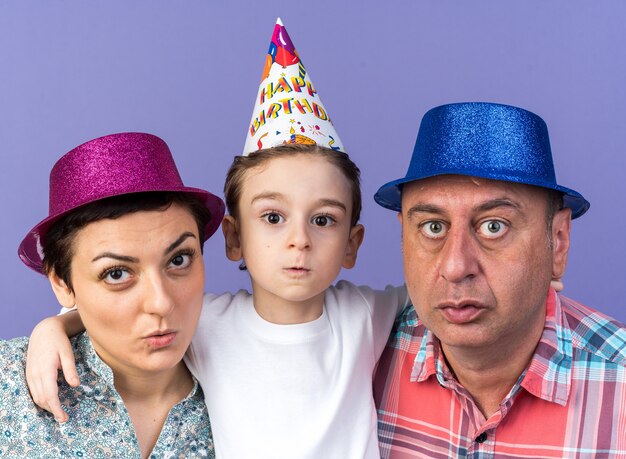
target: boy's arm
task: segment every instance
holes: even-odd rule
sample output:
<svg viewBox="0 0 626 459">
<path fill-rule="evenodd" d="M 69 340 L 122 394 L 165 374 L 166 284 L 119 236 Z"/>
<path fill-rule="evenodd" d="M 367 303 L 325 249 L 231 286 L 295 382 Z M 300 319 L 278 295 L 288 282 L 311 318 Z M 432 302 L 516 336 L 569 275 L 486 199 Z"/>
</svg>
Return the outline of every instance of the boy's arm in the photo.
<svg viewBox="0 0 626 459">
<path fill-rule="evenodd" d="M 40 407 L 52 413 L 58 422 L 64 422 L 68 421 L 68 416 L 62 408 L 59 400 L 57 382 L 58 370 L 62 370 L 67 383 L 75 388 L 80 383 L 76 369 L 73 352 L 68 336 L 72 336 L 84 330 L 79 314 L 75 311 L 71 311 L 65 314 L 45 319 L 34 328 L 29 341 L 26 365 L 26 379 L 33 401 Z"/>
</svg>

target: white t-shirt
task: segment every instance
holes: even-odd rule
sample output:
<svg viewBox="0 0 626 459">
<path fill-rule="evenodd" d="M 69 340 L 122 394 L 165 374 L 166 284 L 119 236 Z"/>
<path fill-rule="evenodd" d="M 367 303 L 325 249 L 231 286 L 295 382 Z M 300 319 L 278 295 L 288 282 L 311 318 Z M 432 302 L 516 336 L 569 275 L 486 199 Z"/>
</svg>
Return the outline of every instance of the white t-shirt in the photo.
<svg viewBox="0 0 626 459">
<path fill-rule="evenodd" d="M 217 459 L 323 459 L 379 458 L 376 412 L 372 395 L 372 373 L 386 343 L 395 318 L 408 302 L 405 287 L 377 291 L 342 281 L 326 290 L 323 314 L 310 323 L 287 325 L 273 324 L 262 319 L 254 308 L 251 294 L 245 291 L 220 295 L 206 294 L 198 328 L 185 358 L 189 368 L 202 385 L 211 422 Z"/>
</svg>

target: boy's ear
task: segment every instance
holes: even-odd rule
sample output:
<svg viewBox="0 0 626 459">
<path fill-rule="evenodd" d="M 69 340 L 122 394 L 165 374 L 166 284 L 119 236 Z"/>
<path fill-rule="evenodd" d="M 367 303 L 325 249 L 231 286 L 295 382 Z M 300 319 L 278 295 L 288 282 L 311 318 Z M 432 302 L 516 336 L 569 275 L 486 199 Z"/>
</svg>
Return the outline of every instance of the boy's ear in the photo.
<svg viewBox="0 0 626 459">
<path fill-rule="evenodd" d="M 242 259 L 242 254 L 239 230 L 236 219 L 230 215 L 226 215 L 222 222 L 222 227 L 225 243 L 225 249 L 227 258 L 232 261 L 238 261 Z"/>
<path fill-rule="evenodd" d="M 348 242 L 344 259 L 342 266 L 347 269 L 354 267 L 357 258 L 358 250 L 363 240 L 364 236 L 364 228 L 362 224 L 358 224 L 351 228 Z"/>
<path fill-rule="evenodd" d="M 53 270 L 48 276 L 51 286 L 58 301 L 63 307 L 68 308 L 73 308 L 75 304 L 75 296 L 73 292 L 67 285 L 64 280 L 62 280 Z"/>
</svg>

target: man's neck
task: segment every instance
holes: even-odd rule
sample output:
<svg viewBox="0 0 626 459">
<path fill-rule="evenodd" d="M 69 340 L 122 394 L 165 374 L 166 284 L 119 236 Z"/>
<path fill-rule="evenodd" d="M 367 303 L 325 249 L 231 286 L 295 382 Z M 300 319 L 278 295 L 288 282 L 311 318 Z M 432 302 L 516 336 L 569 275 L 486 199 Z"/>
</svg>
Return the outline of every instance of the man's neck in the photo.
<svg viewBox="0 0 626 459">
<path fill-rule="evenodd" d="M 532 357 L 543 332 L 543 327 L 538 327 L 531 333 L 527 333 L 523 339 L 511 339 L 509 343 L 499 343 L 497 349 L 490 347 L 485 349 L 477 348 L 449 347 L 442 343 L 442 349 L 449 366 L 455 375 L 458 381 L 472 396 L 477 406 L 485 417 L 487 419 L 498 410 L 501 403 L 527 367 Z"/>
</svg>

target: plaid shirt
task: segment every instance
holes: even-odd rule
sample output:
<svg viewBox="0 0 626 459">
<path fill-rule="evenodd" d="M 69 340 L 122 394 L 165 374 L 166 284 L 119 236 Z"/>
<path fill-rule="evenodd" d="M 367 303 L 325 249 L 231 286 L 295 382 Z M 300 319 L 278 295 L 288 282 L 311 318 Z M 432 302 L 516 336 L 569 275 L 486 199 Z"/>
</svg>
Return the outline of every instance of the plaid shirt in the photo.
<svg viewBox="0 0 626 459">
<path fill-rule="evenodd" d="M 528 367 L 500 405 L 500 410 L 486 420 L 470 395 L 455 379 L 446 363 L 438 340 L 426 329 L 410 305 L 397 319 L 389 341 L 378 366 L 374 387 L 379 420 L 379 436 L 382 459 L 421 458 L 626 458 L 626 327 L 614 320 L 563 296 L 559 296 L 551 289 L 547 299 L 547 315 L 543 334 Z"/>
</svg>

